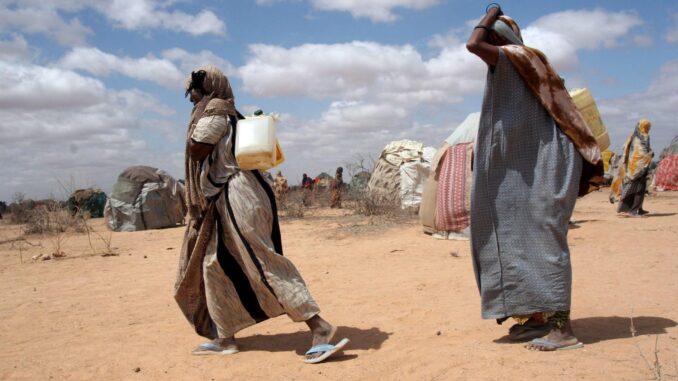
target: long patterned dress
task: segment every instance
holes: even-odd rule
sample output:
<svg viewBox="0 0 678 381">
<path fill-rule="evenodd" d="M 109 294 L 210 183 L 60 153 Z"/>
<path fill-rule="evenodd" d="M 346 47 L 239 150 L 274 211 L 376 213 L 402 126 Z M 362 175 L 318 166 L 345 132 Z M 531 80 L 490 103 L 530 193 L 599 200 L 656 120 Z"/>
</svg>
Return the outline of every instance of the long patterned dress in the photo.
<svg viewBox="0 0 678 381">
<path fill-rule="evenodd" d="M 301 276 L 291 261 L 282 255 L 282 247 L 273 191 L 258 171 L 241 170 L 238 166 L 233 151 L 235 118 L 224 115 L 214 115 L 208 104 L 205 110 L 206 116 L 200 118 L 190 136 L 194 141 L 215 145 L 211 155 L 203 161 L 200 171 L 200 188 L 211 205 L 200 227 L 197 241 L 190 239 L 192 227 L 188 227 L 183 252 L 200 253 L 204 251 L 185 246 L 201 247 L 200 237 L 207 236 L 202 262 L 202 279 L 198 279 L 190 270 L 190 260 L 186 260 L 182 278 L 181 266 L 177 296 L 180 306 L 199 334 L 211 338 L 226 338 L 251 325 L 285 313 L 294 321 L 305 321 L 319 313 L 319 308 L 311 296 Z M 198 305 L 202 297 L 205 306 Z M 211 231 L 205 235 L 205 228 Z"/>
<path fill-rule="evenodd" d="M 488 319 L 502 319 L 508 317 L 550 311 L 569 311 L 571 301 L 571 263 L 567 241 L 568 221 L 572 214 L 577 196 L 582 166 L 582 158 L 572 142 L 558 127 L 547 111 L 533 94 L 500 48 L 497 65 L 488 72 L 476 147 L 471 212 L 471 239 L 474 268 L 478 287 L 481 295 L 482 317 Z"/>
</svg>

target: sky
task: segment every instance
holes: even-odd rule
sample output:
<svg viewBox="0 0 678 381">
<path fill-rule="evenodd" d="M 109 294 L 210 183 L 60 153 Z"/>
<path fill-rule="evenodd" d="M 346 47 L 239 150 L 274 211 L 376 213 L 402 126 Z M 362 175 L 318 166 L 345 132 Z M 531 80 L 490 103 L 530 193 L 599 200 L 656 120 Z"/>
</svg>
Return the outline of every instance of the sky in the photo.
<svg viewBox="0 0 678 381">
<path fill-rule="evenodd" d="M 413 139 L 436 148 L 470 112 L 480 111 L 487 67 L 465 49 L 465 40 L 485 11 L 486 2 L 466 0 L 167 0 L 0 0 L 0 200 L 11 201 L 17 191 L 31 198 L 64 197 L 65 190 L 95 186 L 109 192 L 119 173 L 128 166 L 142 164 L 160 168 L 183 179 L 184 151 L 188 118 L 192 105 L 184 96 L 183 82 L 193 69 L 209 62 L 221 68 L 231 80 L 238 109 L 245 115 L 259 109 L 280 115 L 276 130 L 287 161 L 278 168 L 296 185 L 304 172 L 312 176 L 362 161 L 368 167 L 390 140 Z M 612 140 L 611 150 L 618 151 L 641 117 L 652 120 L 651 145 L 658 154 L 678 132 L 678 2 L 674 1 L 504 1 L 501 8 L 521 25 L 526 45 L 542 50 L 570 88 L 587 87 L 593 93 Z"/>
</svg>

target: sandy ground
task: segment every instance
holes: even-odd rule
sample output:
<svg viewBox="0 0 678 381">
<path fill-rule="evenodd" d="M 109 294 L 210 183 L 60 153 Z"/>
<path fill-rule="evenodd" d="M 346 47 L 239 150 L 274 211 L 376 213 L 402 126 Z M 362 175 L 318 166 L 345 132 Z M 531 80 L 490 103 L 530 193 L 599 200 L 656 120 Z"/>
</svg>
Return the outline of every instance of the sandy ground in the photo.
<svg viewBox="0 0 678 381">
<path fill-rule="evenodd" d="M 658 356 L 662 380 L 678 378 L 678 193 L 663 193 L 647 198 L 645 208 L 653 212 L 648 219 L 618 218 L 606 198 L 606 191 L 579 200 L 574 217 L 579 222 L 569 233 L 574 268 L 573 325 L 585 347 L 579 350 L 536 354 L 503 339 L 509 326 L 481 319 L 468 242 L 435 240 L 423 234 L 415 222 L 380 228 L 365 226 L 366 219 L 337 212 L 316 213 L 299 220 L 284 220 L 282 226 L 285 252 L 297 265 L 323 310 L 323 316 L 340 327 L 338 336 L 352 339 L 344 354 L 322 365 L 306 365 L 299 360 L 311 341 L 304 324 L 294 323 L 283 316 L 242 331 L 238 337 L 243 352 L 225 357 L 190 357 L 190 348 L 200 342 L 176 307 L 171 293 L 184 228 L 113 234 L 112 242 L 120 256 L 103 257 L 93 253 L 86 235 L 70 236 L 64 245 L 65 259 L 33 262 L 30 257 L 50 250 L 50 239 L 30 236 L 29 242 L 43 246 L 0 244 L 0 379 L 25 380 L 318 380 L 443 380 L 586 379 L 641 380 L 657 378 L 655 360 Z M 0 242 L 17 236 L 17 227 L 0 222 Z M 103 220 L 93 220 L 94 229 L 104 233 Z M 94 251 L 101 251 L 104 243 L 94 236 Z M 631 316 L 636 333 L 631 335 Z"/>
</svg>

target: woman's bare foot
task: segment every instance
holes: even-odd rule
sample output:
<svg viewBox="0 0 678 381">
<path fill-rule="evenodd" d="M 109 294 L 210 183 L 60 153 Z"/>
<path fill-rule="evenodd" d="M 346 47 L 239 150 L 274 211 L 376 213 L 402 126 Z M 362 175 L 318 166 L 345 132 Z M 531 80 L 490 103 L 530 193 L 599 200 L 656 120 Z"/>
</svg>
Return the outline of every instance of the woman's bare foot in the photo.
<svg viewBox="0 0 678 381">
<path fill-rule="evenodd" d="M 318 315 L 316 315 L 306 321 L 306 323 L 310 329 L 313 336 L 312 343 L 312 347 L 319 345 L 325 344 L 329 344 L 336 332 L 337 328 L 329 323 L 323 319 Z M 323 354 L 321 353 L 314 353 L 309 355 L 306 355 L 306 359 L 309 360 L 319 357 Z"/>
</svg>

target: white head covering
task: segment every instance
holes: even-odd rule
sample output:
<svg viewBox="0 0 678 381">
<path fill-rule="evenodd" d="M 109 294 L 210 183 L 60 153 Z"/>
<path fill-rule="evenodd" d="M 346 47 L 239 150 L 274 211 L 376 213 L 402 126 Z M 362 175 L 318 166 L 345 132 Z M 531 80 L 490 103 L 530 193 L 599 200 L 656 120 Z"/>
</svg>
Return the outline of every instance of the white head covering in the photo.
<svg viewBox="0 0 678 381">
<path fill-rule="evenodd" d="M 503 21 L 498 18 L 493 25 L 492 28 L 495 32 L 508 41 L 513 44 L 518 45 L 523 45 L 523 41 L 521 37 L 514 32 L 513 28 Z"/>
</svg>

